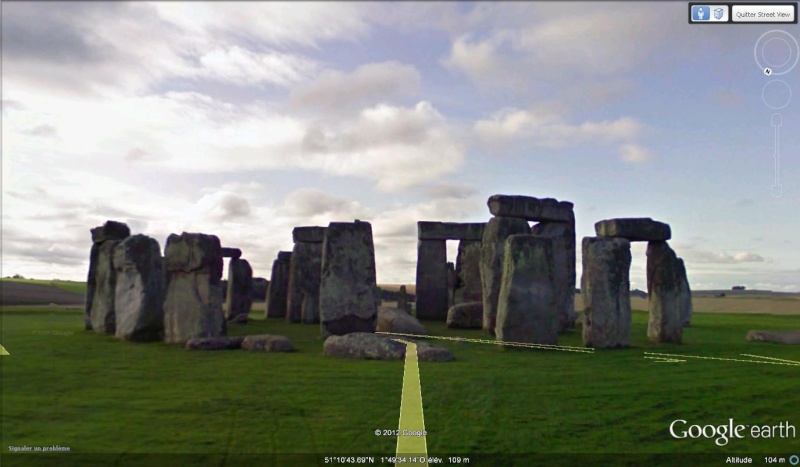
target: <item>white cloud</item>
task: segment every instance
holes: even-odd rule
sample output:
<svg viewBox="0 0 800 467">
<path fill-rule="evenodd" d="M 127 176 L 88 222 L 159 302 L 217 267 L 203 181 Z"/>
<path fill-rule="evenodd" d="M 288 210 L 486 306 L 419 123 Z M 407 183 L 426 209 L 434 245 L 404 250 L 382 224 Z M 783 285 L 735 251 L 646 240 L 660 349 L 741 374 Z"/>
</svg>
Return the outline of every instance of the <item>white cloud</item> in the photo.
<svg viewBox="0 0 800 467">
<path fill-rule="evenodd" d="M 564 112 L 542 106 L 530 110 L 506 109 L 497 112 L 490 118 L 479 120 L 474 124 L 473 129 L 481 144 L 490 149 L 501 149 L 516 143 L 524 142 L 527 147 L 536 147 L 552 149 L 562 149 L 582 144 L 620 145 L 618 151 L 622 160 L 629 162 L 642 162 L 650 158 L 650 153 L 646 148 L 633 142 L 637 138 L 645 131 L 645 126 L 633 117 L 621 117 L 613 120 L 589 121 L 579 124 L 569 123 L 564 117 Z"/>
<path fill-rule="evenodd" d="M 696 263 L 719 264 L 756 263 L 762 263 L 766 261 L 764 257 L 754 252 L 738 252 L 734 254 L 723 252 L 718 253 L 706 251 L 686 251 L 687 260 Z"/>
<path fill-rule="evenodd" d="M 354 40 L 364 37 L 369 31 L 369 26 L 364 19 L 363 7 L 356 3 L 306 2 L 300 4 L 289 2 L 263 2 L 257 3 L 236 2 L 232 3 L 203 3 L 193 4 L 171 3 L 154 3 L 160 17 L 188 32 L 211 38 L 228 37 L 249 37 L 278 46 L 299 45 L 309 47 L 318 47 L 321 42 L 336 40 Z"/>
<path fill-rule="evenodd" d="M 236 46 L 225 49 L 218 47 L 206 53 L 199 57 L 199 67 L 184 73 L 192 77 L 224 81 L 243 86 L 261 84 L 273 84 L 281 86 L 286 86 L 305 81 L 316 71 L 316 63 L 300 56 L 271 51 L 266 53 L 258 53 Z"/>
<path fill-rule="evenodd" d="M 651 160 L 652 156 L 648 149 L 638 144 L 632 143 L 627 143 L 620 146 L 618 151 L 620 156 L 623 161 L 633 163 L 642 163 Z"/>
<path fill-rule="evenodd" d="M 321 108 L 329 112 L 336 112 L 387 102 L 396 97 L 404 97 L 416 92 L 420 85 L 421 77 L 419 72 L 415 67 L 394 61 L 371 63 L 360 66 L 350 73 L 345 73 L 335 70 L 327 70 L 319 74 L 313 83 L 295 88 L 291 100 L 295 105 Z"/>
</svg>

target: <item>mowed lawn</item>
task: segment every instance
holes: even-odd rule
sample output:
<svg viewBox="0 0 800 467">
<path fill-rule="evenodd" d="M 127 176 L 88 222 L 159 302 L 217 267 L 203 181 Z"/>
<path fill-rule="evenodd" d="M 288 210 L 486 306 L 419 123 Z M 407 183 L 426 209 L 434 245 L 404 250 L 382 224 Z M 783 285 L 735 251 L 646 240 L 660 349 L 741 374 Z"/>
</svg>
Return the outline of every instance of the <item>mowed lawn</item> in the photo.
<svg viewBox="0 0 800 467">
<path fill-rule="evenodd" d="M 307 457 L 291 462 L 280 454 L 292 453 L 394 455 L 397 438 L 374 435 L 375 430 L 398 428 L 404 362 L 352 361 L 324 357 L 318 327 L 257 319 L 246 325 L 230 325 L 230 335 L 276 333 L 290 337 L 298 351 L 290 354 L 255 353 L 242 350 L 205 352 L 157 343 L 136 344 L 82 330 L 81 311 L 6 307 L 2 312 L 1 343 L 11 354 L 0 358 L 2 381 L 2 465 L 39 465 L 43 454 L 8 454 L 8 446 L 64 446 L 73 451 L 52 465 L 81 465 L 94 459 L 96 465 L 123 465 L 137 453 L 195 453 L 187 465 L 246 465 L 230 456 L 236 453 L 260 454 L 274 461 L 250 465 L 318 465 Z M 634 348 L 583 353 L 560 351 L 500 350 L 496 345 L 430 339 L 454 352 L 456 362 L 419 364 L 429 455 L 472 456 L 502 454 L 495 463 L 485 460 L 481 465 L 511 465 L 509 454 L 537 452 L 560 453 L 705 453 L 780 454 L 800 453 L 800 439 L 736 439 L 721 448 L 708 439 L 671 439 L 668 430 L 671 421 L 682 418 L 692 424 L 725 424 L 732 417 L 736 424 L 773 425 L 787 421 L 800 429 L 800 367 L 691 358 L 686 363 L 659 363 L 644 358 L 644 351 L 746 360 L 746 353 L 800 362 L 800 347 L 746 342 L 744 337 L 748 329 L 800 329 L 800 316 L 697 314 L 684 335 L 684 346 L 646 344 L 646 313 L 634 312 Z M 425 324 L 433 335 L 485 339 L 482 331 L 457 331 L 431 321 Z M 581 346 L 579 329 L 560 339 L 561 346 Z M 106 457 L 76 457 L 81 453 L 106 453 Z M 179 465 L 182 458 L 175 457 L 168 464 Z M 531 465 L 528 460 L 513 465 Z"/>
</svg>

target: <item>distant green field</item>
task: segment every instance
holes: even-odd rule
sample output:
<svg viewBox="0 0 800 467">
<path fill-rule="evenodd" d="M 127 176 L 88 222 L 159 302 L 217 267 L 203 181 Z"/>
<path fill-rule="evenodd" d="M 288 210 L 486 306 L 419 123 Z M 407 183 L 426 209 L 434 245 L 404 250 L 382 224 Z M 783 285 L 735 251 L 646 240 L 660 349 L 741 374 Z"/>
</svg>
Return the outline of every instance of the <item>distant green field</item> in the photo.
<svg viewBox="0 0 800 467">
<path fill-rule="evenodd" d="M 0 357 L 2 377 L 2 465 L 214 465 L 331 465 L 322 458 L 292 454 L 372 455 L 379 466 L 381 456 L 394 456 L 397 438 L 374 435 L 375 430 L 397 428 L 404 362 L 350 361 L 323 357 L 318 327 L 261 319 L 242 326 L 231 326 L 231 334 L 277 333 L 291 338 L 297 350 L 291 354 L 262 354 L 243 351 L 198 352 L 159 343 L 133 344 L 82 330 L 82 312 L 7 307 L 3 310 L 1 343 L 12 355 Z M 671 439 L 668 428 L 676 418 L 701 425 L 726 423 L 772 425 L 787 421 L 800 429 L 800 367 L 688 358 L 686 363 L 659 363 L 644 358 L 645 351 L 745 360 L 741 353 L 800 361 L 800 347 L 744 342 L 747 329 L 800 329 L 800 316 L 698 314 L 684 334 L 685 345 L 651 347 L 645 340 L 646 313 L 634 313 L 634 348 L 587 354 L 555 351 L 501 350 L 494 345 L 430 339 L 454 351 L 455 363 L 419 363 L 429 456 L 470 458 L 470 465 L 590 465 L 614 465 L 609 458 L 590 455 L 623 453 L 639 456 L 623 465 L 723 465 L 726 455 L 747 454 L 763 465 L 763 455 L 800 453 L 798 439 L 757 438 L 733 439 L 725 446 L 716 446 L 713 439 Z M 73 453 L 49 458 L 42 454 L 8 454 L 8 446 L 68 446 Z M 480 331 L 454 331 L 439 323 L 425 323 L 433 335 L 485 338 Z M 561 338 L 561 345 L 580 346 L 579 329 Z M 706 457 L 687 457 L 694 453 L 708 453 L 715 462 L 705 464 Z M 525 453 L 553 453 L 552 457 L 531 457 Z M 668 453 L 689 453 L 683 458 L 668 457 Z"/>
<path fill-rule="evenodd" d="M 29 279 L 22 279 L 2 278 L 0 281 L 4 281 L 13 282 L 35 284 L 39 285 L 52 286 L 56 287 L 65 291 L 82 295 L 86 295 L 86 282 L 84 281 L 49 280 Z"/>
</svg>

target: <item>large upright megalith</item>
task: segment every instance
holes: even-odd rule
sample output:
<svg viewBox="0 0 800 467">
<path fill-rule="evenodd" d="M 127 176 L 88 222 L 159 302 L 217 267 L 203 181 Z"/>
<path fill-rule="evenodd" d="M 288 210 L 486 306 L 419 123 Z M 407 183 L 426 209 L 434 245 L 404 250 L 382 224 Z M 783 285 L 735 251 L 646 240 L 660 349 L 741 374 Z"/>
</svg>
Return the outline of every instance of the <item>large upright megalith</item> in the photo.
<svg viewBox="0 0 800 467">
<path fill-rule="evenodd" d="M 222 308 L 222 294 L 220 286 L 223 266 L 221 246 L 218 236 L 185 232 L 180 235 L 172 234 L 168 237 L 165 252 L 165 267 L 167 271 L 167 292 L 164 307 L 165 343 L 184 343 L 192 338 L 221 336 L 226 334 L 226 323 Z"/>
<path fill-rule="evenodd" d="M 463 242 L 480 242 L 485 224 L 481 223 L 463 223 L 418 221 L 418 246 L 416 280 L 416 312 L 418 318 L 446 321 L 448 309 L 453 303 L 455 285 L 458 281 L 455 275 L 455 265 L 452 270 L 453 278 L 449 277 L 446 247 L 446 240 L 459 240 Z"/>
<path fill-rule="evenodd" d="M 99 333 L 115 334 L 116 321 L 115 300 L 116 293 L 117 275 L 113 265 L 113 250 L 122 240 L 130 236 L 130 229 L 125 223 L 108 220 L 104 225 L 91 229 L 91 233 L 93 244 L 90 255 L 90 264 L 87 279 L 87 293 L 85 307 L 85 329 L 92 329 Z"/>
<path fill-rule="evenodd" d="M 319 298 L 321 329 L 323 337 L 359 332 L 374 332 L 377 318 L 377 294 L 374 244 L 371 223 L 356 221 L 354 222 L 331 222 L 325 231 L 322 253 L 322 265 Z"/>
<path fill-rule="evenodd" d="M 286 251 L 280 251 L 273 263 L 266 302 L 266 318 L 285 318 L 287 310 L 288 291 L 289 285 L 290 267 L 292 252 Z"/>
<path fill-rule="evenodd" d="M 553 245 L 555 276 L 555 306 L 558 310 L 559 322 L 559 332 L 564 332 L 572 327 L 576 317 L 574 309 L 575 267 L 575 223 L 573 203 L 549 198 L 538 198 L 527 196 L 493 195 L 488 200 L 487 204 L 491 214 L 495 216 L 491 222 L 492 228 L 486 227 L 492 237 L 487 238 L 485 233 L 482 247 L 481 276 L 483 284 L 484 318 L 484 329 L 492 334 L 497 306 L 497 292 L 502 275 L 502 259 L 505 238 L 512 234 L 528 234 L 554 239 Z M 539 222 L 532 231 L 528 228 L 528 222 Z"/>
<path fill-rule="evenodd" d="M 292 323 L 319 323 L 319 294 L 323 241 L 326 227 L 314 226 L 305 227 L 296 227 L 293 231 L 294 248 L 290 260 L 289 281 L 288 285 L 286 321 Z"/>
<path fill-rule="evenodd" d="M 452 262 L 447 262 L 447 303 L 448 309 L 454 305 L 455 293 L 458 283 L 458 278 L 456 274 L 455 268 L 455 264 Z"/>
<path fill-rule="evenodd" d="M 134 341 L 161 341 L 164 336 L 164 314 L 163 307 L 166 289 L 164 264 L 159 243 L 154 239 L 145 235 L 139 234 L 127 238 L 115 247 L 113 253 L 113 263 L 117 278 L 115 293 L 116 327 L 116 338 Z"/>
<path fill-rule="evenodd" d="M 648 338 L 653 343 L 682 343 L 682 329 L 690 319 L 692 306 L 691 295 L 684 265 L 667 243 L 672 234 L 670 225 L 648 218 L 619 218 L 603 220 L 594 224 L 598 237 L 621 238 L 631 241 L 647 241 L 647 274 L 649 309 Z"/>
<path fill-rule="evenodd" d="M 607 238 L 585 237 L 582 242 L 582 260 L 583 270 L 581 280 L 581 294 L 584 306 L 584 318 L 582 330 L 583 343 L 588 347 L 607 348 L 628 347 L 630 343 L 631 322 L 630 291 L 629 273 L 631 261 L 630 241 L 622 238 Z"/>
<path fill-rule="evenodd" d="M 226 318 L 230 321 L 242 323 L 247 322 L 253 302 L 253 272 L 252 268 L 247 260 L 240 258 L 231 258 L 229 262 L 226 301 Z"/>
<path fill-rule="evenodd" d="M 449 289 L 446 242 L 442 240 L 430 240 L 418 239 L 416 272 L 416 318 L 421 319 L 439 319 L 447 311 Z"/>
<path fill-rule="evenodd" d="M 675 252 L 670 248 L 666 241 L 650 241 L 647 248 L 647 273 L 649 314 L 648 337 L 652 343 L 671 343 L 680 344 L 682 340 L 682 333 L 683 325 L 681 311 L 685 304 L 685 299 L 682 295 L 685 277 L 681 277 L 680 264 Z"/>
<path fill-rule="evenodd" d="M 482 282 L 483 319 L 483 329 L 491 335 L 495 335 L 495 329 L 498 299 L 501 287 L 505 254 L 505 242 L 509 236 L 519 234 L 530 234 L 530 228 L 527 221 L 519 218 L 503 217 L 494 217 L 487 223 L 483 233 L 481 252 L 480 274 Z"/>
<path fill-rule="evenodd" d="M 456 286 L 454 292 L 453 304 L 456 305 L 464 303 L 477 302 L 482 302 L 482 286 L 480 272 L 481 246 L 481 241 L 467 240 L 460 240 L 458 248 L 458 252 L 455 267 Z"/>
<path fill-rule="evenodd" d="M 572 328 L 578 315 L 575 311 L 574 299 L 575 295 L 576 271 L 576 254 L 575 223 L 574 216 L 570 211 L 567 222 L 542 222 L 532 227 L 532 235 L 553 238 L 555 278 L 555 301 L 559 317 L 559 332 L 563 333 Z"/>
<path fill-rule="evenodd" d="M 691 321 L 693 312 L 693 308 L 691 290 L 686 272 L 685 265 L 683 259 L 678 258 L 678 276 L 680 280 L 679 298 L 681 323 L 683 327 L 687 327 L 691 325 Z"/>
<path fill-rule="evenodd" d="M 499 295 L 495 331 L 497 340 L 503 342 L 548 345 L 557 345 L 559 325 L 559 316 L 555 304 L 556 296 L 554 292 L 555 273 L 553 239 L 530 235 L 512 235 L 507 238 L 506 243 L 502 282 Z"/>
</svg>

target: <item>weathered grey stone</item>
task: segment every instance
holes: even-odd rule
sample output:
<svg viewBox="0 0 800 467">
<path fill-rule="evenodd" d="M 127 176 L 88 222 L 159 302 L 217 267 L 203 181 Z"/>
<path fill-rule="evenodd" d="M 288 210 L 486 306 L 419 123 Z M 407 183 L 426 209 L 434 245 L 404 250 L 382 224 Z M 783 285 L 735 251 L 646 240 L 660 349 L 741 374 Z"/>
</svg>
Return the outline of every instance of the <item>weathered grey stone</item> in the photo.
<svg viewBox="0 0 800 467">
<path fill-rule="evenodd" d="M 679 275 L 679 264 L 676 254 L 665 241 L 648 242 L 647 253 L 647 271 L 649 315 L 648 332 L 648 337 L 651 343 L 669 343 L 680 344 L 682 340 L 681 297 L 682 279 Z"/>
<path fill-rule="evenodd" d="M 167 292 L 164 306 L 165 326 L 165 343 L 184 343 L 190 339 L 198 337 L 218 337 L 226 334 L 226 322 L 222 307 L 222 293 L 220 287 L 222 271 L 222 261 L 220 241 L 216 236 L 196 233 L 184 233 L 180 235 L 172 234 L 168 237 L 165 253 L 165 263 L 167 271 Z"/>
<path fill-rule="evenodd" d="M 198 272 L 207 273 L 214 277 L 221 277 L 223 266 L 220 243 L 216 236 L 198 233 L 188 233 L 184 232 L 180 235 L 172 234 L 168 237 L 165 252 L 165 266 L 167 271 L 180 271 L 185 273 Z M 214 282 L 218 286 L 221 279 Z"/>
<path fill-rule="evenodd" d="M 386 307 L 379 307 L 378 314 L 376 331 L 415 335 L 429 335 L 424 326 L 414 317 L 404 310 Z"/>
<path fill-rule="evenodd" d="M 568 222 L 573 216 L 573 203 L 565 201 L 560 201 L 550 198 L 538 198 L 527 196 L 494 195 L 489 198 L 487 203 L 491 214 L 498 217 L 508 217 L 521 218 L 526 220 L 539 222 L 544 221 L 555 221 Z"/>
<path fill-rule="evenodd" d="M 765 342 L 792 345 L 800 345 L 800 331 L 777 331 L 755 330 L 750 330 L 746 336 L 746 340 L 752 342 Z"/>
<path fill-rule="evenodd" d="M 142 234 L 138 234 L 127 238 L 114 247 L 113 254 L 113 263 L 117 278 L 115 293 L 116 338 L 134 341 L 161 341 L 164 336 L 164 316 L 163 305 L 166 291 L 164 262 L 159 244 L 156 240 Z"/>
<path fill-rule="evenodd" d="M 405 285 L 401 285 L 398 293 L 397 308 L 404 311 L 410 311 L 410 305 L 408 301 L 408 296 L 407 291 Z"/>
<path fill-rule="evenodd" d="M 325 227 L 317 226 L 305 226 L 303 227 L 297 227 L 293 229 L 293 239 L 294 243 L 302 242 L 307 243 L 321 243 L 324 241 Z"/>
<path fill-rule="evenodd" d="M 273 263 L 270 284 L 267 295 L 266 314 L 266 318 L 284 318 L 287 312 L 287 308 L 291 260 L 292 252 L 279 252 L 277 258 Z"/>
<path fill-rule="evenodd" d="M 589 347 L 606 348 L 628 347 L 630 343 L 631 321 L 630 291 L 629 274 L 631 259 L 630 241 L 623 238 L 584 237 L 582 243 L 582 262 L 581 293 L 584 306 L 582 328 L 583 344 Z"/>
<path fill-rule="evenodd" d="M 320 322 L 321 315 L 319 296 L 304 294 L 303 296 L 301 308 L 301 322 L 307 324 L 315 324 Z"/>
<path fill-rule="evenodd" d="M 576 256 L 574 218 L 569 222 L 541 222 L 533 227 L 532 234 L 553 239 L 555 278 L 554 285 L 555 301 L 559 316 L 559 332 L 563 333 L 574 327 L 574 323 L 577 316 L 574 307 L 574 294 L 576 276 L 575 261 Z"/>
<path fill-rule="evenodd" d="M 446 242 L 442 240 L 419 240 L 416 271 L 416 318 L 445 321 L 448 303 L 448 287 Z"/>
<path fill-rule="evenodd" d="M 447 325 L 448 328 L 474 329 L 481 329 L 483 324 L 483 301 L 479 302 L 470 302 L 458 304 L 450 308 L 448 312 Z"/>
<path fill-rule="evenodd" d="M 459 244 L 457 257 L 455 267 L 456 286 L 454 292 L 453 304 L 456 305 L 461 303 L 474 302 L 482 302 L 482 285 L 480 273 L 481 249 L 481 241 L 470 241 L 462 240 Z"/>
<path fill-rule="evenodd" d="M 322 243 L 296 242 L 291 256 L 287 297 L 287 307 L 286 318 L 287 322 L 294 323 L 302 322 L 304 301 L 306 304 L 307 314 L 319 315 L 318 309 L 310 311 L 309 307 L 318 301 L 321 275 L 322 251 Z M 305 296 L 313 298 L 306 301 Z"/>
<path fill-rule="evenodd" d="M 84 310 L 84 318 L 85 330 L 92 330 L 92 326 L 91 311 L 96 291 L 96 280 L 99 249 L 99 244 L 93 243 L 90 252 L 90 260 L 89 269 L 87 275 L 87 287 Z"/>
<path fill-rule="evenodd" d="M 252 268 L 247 260 L 239 258 L 233 258 L 229 260 L 228 289 L 226 300 L 227 313 L 226 317 L 229 321 L 246 322 L 253 303 L 253 272 Z"/>
<path fill-rule="evenodd" d="M 693 312 L 692 296 L 684 262 L 681 258 L 678 258 L 678 274 L 680 281 L 679 295 L 681 323 L 683 327 L 687 327 L 691 325 L 691 321 Z"/>
<path fill-rule="evenodd" d="M 221 254 L 223 258 L 228 258 L 237 259 L 241 258 L 242 254 L 242 253 L 241 249 L 236 248 L 232 248 L 225 247 L 221 248 Z"/>
<path fill-rule="evenodd" d="M 97 260 L 94 266 L 95 287 L 90 310 L 91 327 L 96 333 L 114 334 L 116 327 L 116 308 L 115 303 L 116 295 L 117 275 L 113 265 L 113 250 L 119 244 L 121 240 L 106 240 L 97 244 Z"/>
<path fill-rule="evenodd" d="M 506 241 L 504 265 L 502 283 L 498 299 L 497 317 L 495 329 L 497 341 L 549 345 L 557 345 L 559 325 L 559 315 L 555 307 L 554 280 L 555 282 L 553 242 L 551 238 L 528 235 L 511 235 Z"/>
<path fill-rule="evenodd" d="M 213 337 L 193 338 L 188 340 L 185 344 L 185 348 L 188 350 L 229 350 L 240 349 L 245 338 L 244 336 L 226 337 L 228 336 L 219 336 L 217 337 Z"/>
<path fill-rule="evenodd" d="M 255 302 L 266 301 L 268 291 L 269 287 L 269 281 L 262 277 L 253 277 L 253 299 Z"/>
<path fill-rule="evenodd" d="M 375 257 L 372 228 L 368 222 L 357 221 L 352 223 L 334 222 L 327 227 L 324 240 L 319 302 L 322 336 L 326 337 L 330 335 L 341 335 L 353 332 L 374 332 L 377 316 L 377 296 Z"/>
<path fill-rule="evenodd" d="M 243 314 L 239 314 L 232 318 L 227 321 L 231 324 L 247 324 L 249 320 L 249 315 Z"/>
<path fill-rule="evenodd" d="M 454 361 L 454 357 L 449 350 L 423 342 L 415 342 L 411 339 L 371 333 L 363 333 L 357 332 L 340 336 L 334 335 L 327 338 L 323 346 L 323 355 L 328 356 L 352 359 L 385 360 L 404 360 L 406 351 L 406 344 L 396 341 L 397 338 L 416 343 L 418 361 L 437 362 Z"/>
<path fill-rule="evenodd" d="M 111 220 L 107 220 L 102 226 L 96 227 L 90 230 L 93 243 L 101 243 L 110 240 L 122 240 L 130 236 L 130 228 L 124 223 Z"/>
<path fill-rule="evenodd" d="M 263 334 L 265 335 L 250 335 L 245 337 L 241 345 L 242 349 L 254 351 L 277 352 L 290 352 L 294 351 L 291 341 L 286 336 Z"/>
<path fill-rule="evenodd" d="M 463 223 L 441 222 L 418 221 L 418 240 L 456 240 L 481 241 L 485 223 Z"/>
<path fill-rule="evenodd" d="M 454 361 L 455 358 L 451 351 L 445 348 L 424 342 L 416 341 L 417 353 L 417 360 L 423 362 L 447 362 Z"/>
<path fill-rule="evenodd" d="M 649 218 L 619 218 L 604 220 L 595 223 L 595 230 L 598 237 L 616 237 L 625 238 L 631 241 L 668 241 L 671 237 L 671 230 L 669 225 Z"/>
<path fill-rule="evenodd" d="M 117 221 L 107 220 L 104 225 L 90 229 L 93 244 L 90 253 L 90 263 L 87 278 L 87 288 L 84 313 L 85 330 L 92 330 L 92 308 L 96 308 L 94 313 L 101 326 L 100 333 L 114 333 L 114 300 L 116 275 L 112 265 L 113 246 L 120 241 L 130 236 L 130 230 L 126 224 Z M 98 268 L 103 263 L 102 267 L 103 271 L 102 278 L 104 284 L 100 287 L 102 295 L 95 300 L 98 289 Z M 116 242 L 104 248 L 104 256 L 100 258 L 100 245 L 107 241 Z"/>
<path fill-rule="evenodd" d="M 454 305 L 455 297 L 455 291 L 458 284 L 458 278 L 455 271 L 455 266 L 453 262 L 447 262 L 447 310 Z"/>
<path fill-rule="evenodd" d="M 482 284 L 483 312 L 483 329 L 491 335 L 495 335 L 495 328 L 498 300 L 502 279 L 504 259 L 505 241 L 509 236 L 517 234 L 530 234 L 530 228 L 527 221 L 519 218 L 503 217 L 494 217 L 487 223 L 482 241 L 480 271 Z"/>
</svg>

